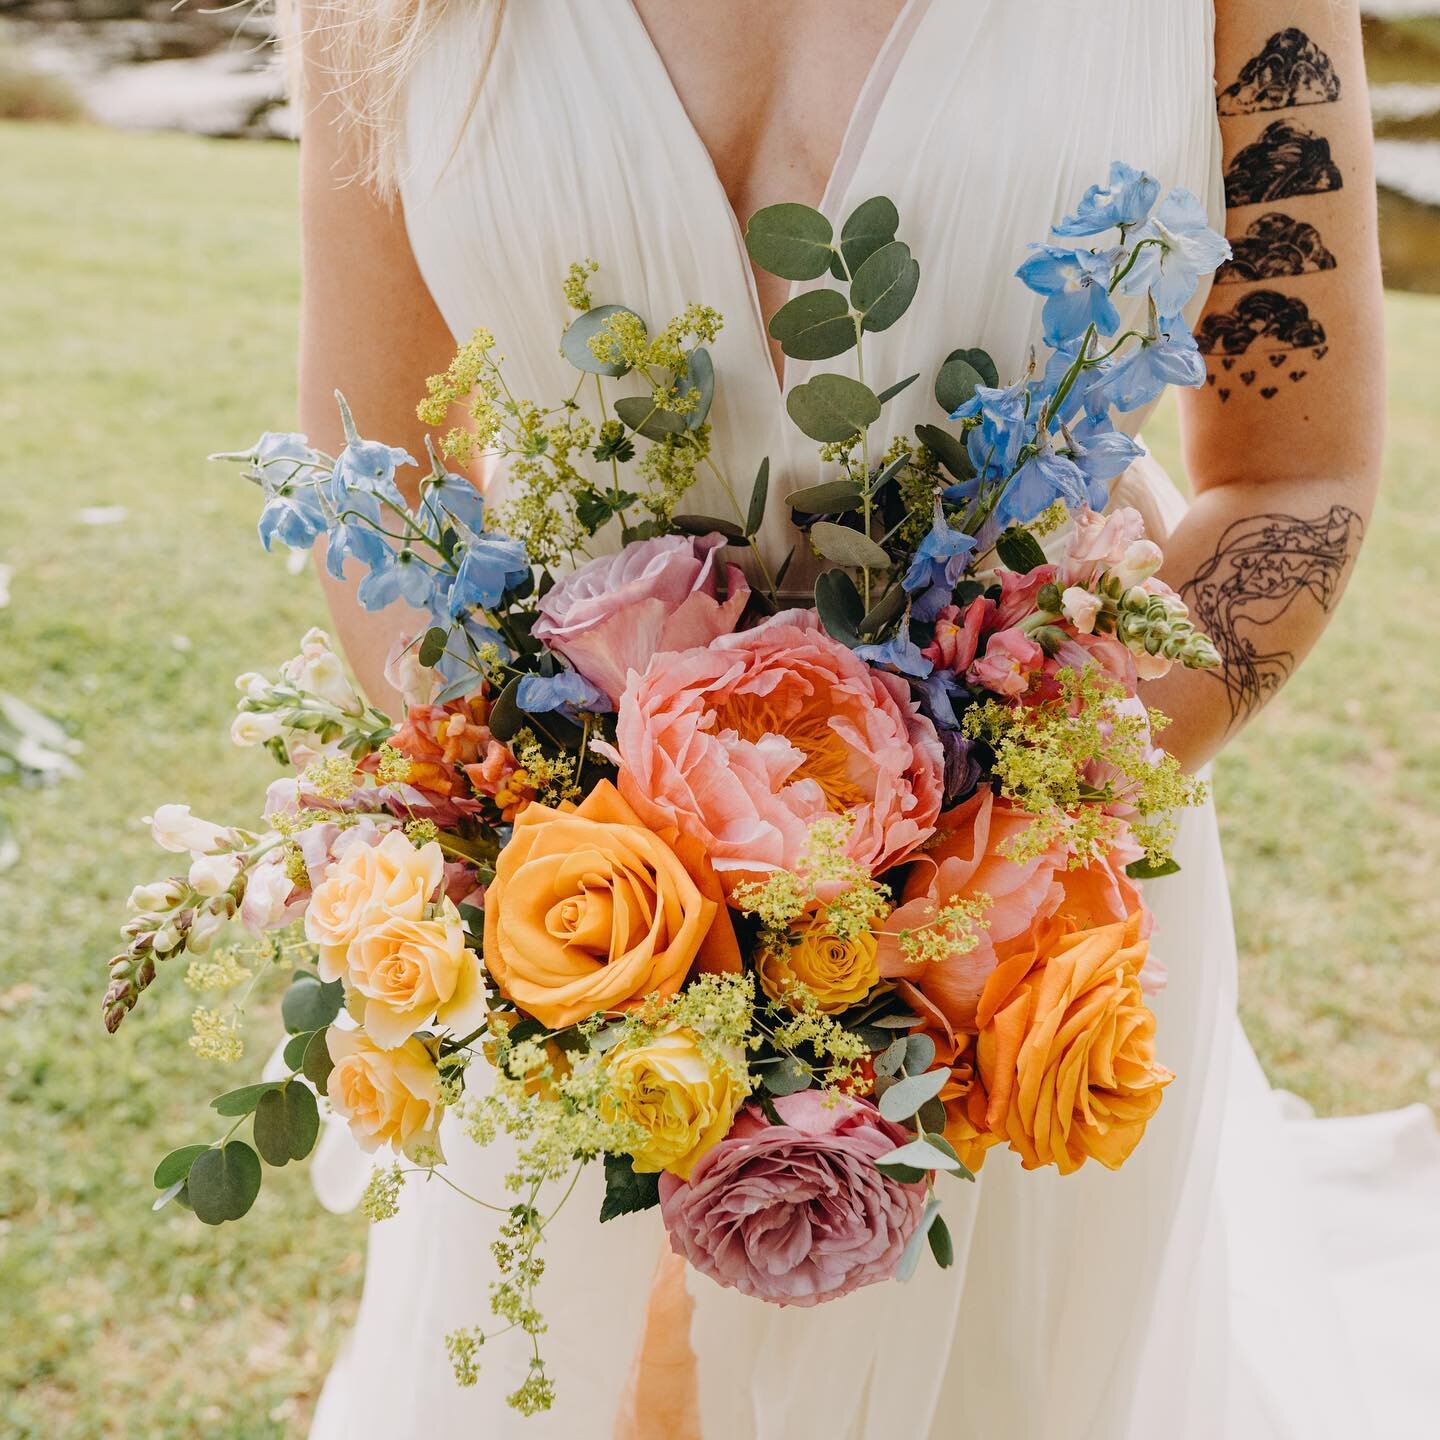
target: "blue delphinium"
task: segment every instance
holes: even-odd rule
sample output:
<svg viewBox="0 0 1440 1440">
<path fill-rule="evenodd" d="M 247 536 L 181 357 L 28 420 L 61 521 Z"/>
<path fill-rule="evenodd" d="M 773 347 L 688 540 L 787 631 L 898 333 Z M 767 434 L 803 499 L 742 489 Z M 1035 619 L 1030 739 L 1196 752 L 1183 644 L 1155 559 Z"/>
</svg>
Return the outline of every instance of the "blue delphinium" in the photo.
<svg viewBox="0 0 1440 1440">
<path fill-rule="evenodd" d="M 314 485 L 324 474 L 319 455 L 309 445 L 305 435 L 281 432 L 264 432 L 244 456 L 250 463 L 250 474 L 260 485 L 266 497 L 258 525 L 260 540 L 268 551 L 275 538 L 293 549 L 308 549 L 325 527 L 325 517 Z"/>
<path fill-rule="evenodd" d="M 1034 422 L 1029 413 L 1029 397 L 1026 382 L 1008 387 L 977 387 L 972 397 L 952 412 L 951 418 L 957 420 L 979 418 L 980 424 L 967 432 L 967 447 L 970 458 L 979 475 L 1007 476 L 1018 460 L 1021 450 L 1033 434 Z"/>
<path fill-rule="evenodd" d="M 861 645 L 855 648 L 854 655 L 875 667 L 892 671 L 903 676 L 919 679 L 929 676 L 934 664 L 923 654 L 910 637 L 909 615 L 907 615 L 894 635 L 883 643 Z"/>
<path fill-rule="evenodd" d="M 924 621 L 933 620 L 965 572 L 976 543 L 975 538 L 951 525 L 945 518 L 941 506 L 937 500 L 931 529 L 921 541 L 902 580 L 904 591 L 920 597 L 914 602 L 914 617 Z"/>
<path fill-rule="evenodd" d="M 1118 226 L 1130 227 L 1142 223 L 1148 216 L 1158 197 L 1160 188 L 1158 181 L 1120 161 L 1111 163 L 1108 181 L 1105 185 L 1092 185 L 1085 192 L 1075 212 L 1065 217 L 1053 230 L 1056 235 L 1074 237 L 1094 235 Z"/>
<path fill-rule="evenodd" d="M 416 609 L 430 609 L 437 584 L 446 578 L 429 562 L 406 546 L 394 553 L 382 567 L 373 569 L 361 580 L 356 592 L 358 603 L 368 611 L 379 611 L 400 600 Z"/>
<path fill-rule="evenodd" d="M 1204 364 L 1195 340 L 1182 317 L 1154 319 L 1150 335 L 1142 338 L 1139 345 L 1118 359 L 1087 387 L 1086 400 L 1087 407 L 1097 401 L 1124 411 L 1134 410 L 1153 402 L 1169 385 L 1198 386 L 1204 382 Z"/>
<path fill-rule="evenodd" d="M 389 543 L 377 529 L 358 518 L 332 522 L 328 532 L 326 548 L 326 568 L 333 577 L 344 580 L 345 561 L 351 557 L 372 571 L 384 569 L 394 561 L 395 553 Z"/>
<path fill-rule="evenodd" d="M 568 719 L 576 720 L 581 712 L 608 713 L 614 708 L 608 696 L 590 681 L 572 670 L 562 669 L 552 676 L 528 675 L 520 680 L 515 696 L 517 708 L 528 713 L 559 712 Z"/>
<path fill-rule="evenodd" d="M 1232 253 L 1229 243 L 1211 228 L 1202 202 L 1188 189 L 1177 188 L 1168 193 L 1145 225 L 1130 238 L 1135 259 L 1118 286 L 1124 294 L 1143 294 L 1149 292 L 1160 315 L 1177 315 L 1195 292 L 1201 275 L 1213 272 Z"/>
<path fill-rule="evenodd" d="M 1108 498 L 1108 484 L 1123 473 L 1133 461 L 1145 453 L 1144 448 L 1123 432 L 1116 430 L 1107 416 L 1102 418 L 1086 418 L 1069 430 L 1069 447 L 1070 457 L 1084 476 L 1088 487 L 1090 506 L 1095 509 L 1101 509 Z"/>
<path fill-rule="evenodd" d="M 448 593 L 449 608 L 455 613 L 474 606 L 490 609 L 498 605 L 507 591 L 520 584 L 531 572 L 523 543 L 499 535 L 471 533 L 465 540 L 460 560 Z"/>
<path fill-rule="evenodd" d="M 1045 344 L 1056 347 L 1081 335 L 1092 324 L 1101 335 L 1112 335 L 1119 327 L 1120 317 L 1109 295 L 1109 286 L 1124 251 L 1118 248 L 1102 251 L 1063 248 L 1051 245 L 1037 245 L 1015 273 L 1029 289 L 1046 297 L 1042 310 Z"/>
<path fill-rule="evenodd" d="M 422 501 L 438 507 L 471 531 L 479 533 L 483 528 L 484 498 L 476 486 L 464 477 L 438 468 L 422 481 Z"/>
<path fill-rule="evenodd" d="M 1089 501 L 1090 492 L 1086 477 L 1073 461 L 1053 451 L 1048 436 L 1043 438 L 1037 451 L 1019 468 L 1006 486 L 993 512 L 994 523 L 1002 529 L 1010 525 L 1026 523 L 1042 513 L 1058 500 L 1063 501 L 1067 508 L 1073 509 Z"/>
<path fill-rule="evenodd" d="M 352 501 L 352 492 L 374 495 L 398 507 L 404 507 L 404 499 L 394 478 L 399 465 L 415 466 L 416 462 L 404 449 L 353 437 L 336 458 L 332 476 L 332 491 L 336 507 L 340 508 Z"/>
</svg>

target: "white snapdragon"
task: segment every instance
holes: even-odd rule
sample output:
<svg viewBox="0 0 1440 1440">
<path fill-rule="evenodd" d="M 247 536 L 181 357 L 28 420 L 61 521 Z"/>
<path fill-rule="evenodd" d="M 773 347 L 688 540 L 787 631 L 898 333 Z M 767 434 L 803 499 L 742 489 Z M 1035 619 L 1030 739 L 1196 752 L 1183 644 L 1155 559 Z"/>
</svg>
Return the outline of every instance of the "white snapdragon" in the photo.
<svg viewBox="0 0 1440 1440">
<path fill-rule="evenodd" d="M 331 647 L 330 637 L 319 628 L 311 628 L 302 639 L 300 653 L 281 667 L 281 675 L 298 689 L 318 696 L 345 713 L 357 713 L 363 709 L 363 703 L 348 680 L 341 662 Z"/>
<path fill-rule="evenodd" d="M 248 747 L 259 746 L 281 735 L 284 728 L 275 714 L 243 711 L 236 715 L 231 727 L 231 739 L 237 746 Z"/>
<path fill-rule="evenodd" d="M 1072 586 L 1065 589 L 1061 597 L 1063 614 L 1079 633 L 1090 634 L 1094 632 L 1096 622 L 1103 603 L 1100 597 L 1080 586 Z"/>
<path fill-rule="evenodd" d="M 165 850 L 177 853 L 186 852 L 204 853 L 216 850 L 229 840 L 230 832 L 225 828 L 192 815 L 189 805 L 167 804 L 158 806 L 153 816 L 144 817 L 145 823 L 150 825 L 153 839 Z"/>
<path fill-rule="evenodd" d="M 241 867 L 240 858 L 232 854 L 203 855 L 196 858 L 190 867 L 188 879 L 191 886 L 198 894 L 208 898 L 221 894 L 229 889 Z"/>
<path fill-rule="evenodd" d="M 228 915 L 225 911 L 215 912 L 209 910 L 198 912 L 195 916 L 187 936 L 187 948 L 191 953 L 202 954 L 208 950 L 229 919 Z"/>
<path fill-rule="evenodd" d="M 265 700 L 270 694 L 271 684 L 264 676 L 256 672 L 245 672 L 235 678 L 235 686 L 246 699 L 258 701 Z"/>
<path fill-rule="evenodd" d="M 289 917 L 287 902 L 294 888 L 293 882 L 283 864 L 278 862 L 268 862 L 254 868 L 249 876 L 239 918 L 253 934 L 260 935 L 284 926 Z"/>
<path fill-rule="evenodd" d="M 1124 591 L 1149 579 L 1160 567 L 1165 556 L 1158 545 L 1147 539 L 1138 539 L 1128 545 L 1118 565 L 1112 573 Z"/>
<path fill-rule="evenodd" d="M 174 879 L 138 885 L 133 888 L 127 902 L 130 912 L 138 914 L 152 914 L 168 912 L 179 902 L 184 893 L 183 887 Z"/>
</svg>

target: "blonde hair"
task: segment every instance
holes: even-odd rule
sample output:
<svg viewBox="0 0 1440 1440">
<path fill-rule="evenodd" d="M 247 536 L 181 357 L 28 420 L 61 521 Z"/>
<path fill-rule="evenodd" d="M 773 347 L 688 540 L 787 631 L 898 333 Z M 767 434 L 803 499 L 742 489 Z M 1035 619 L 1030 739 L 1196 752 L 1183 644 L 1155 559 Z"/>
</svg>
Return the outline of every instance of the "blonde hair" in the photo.
<svg viewBox="0 0 1440 1440">
<path fill-rule="evenodd" d="M 399 176 L 398 157 L 405 86 L 416 62 L 443 17 L 459 4 L 489 11 L 487 40 L 469 102 L 457 126 L 456 145 L 474 110 L 495 49 L 507 0 L 277 0 L 278 32 L 290 76 L 291 92 L 303 108 L 328 98 L 339 106 L 342 124 L 357 159 L 354 177 L 387 196 L 394 193 Z M 300 64 L 303 49 L 310 77 L 324 77 L 324 94 L 308 94 Z"/>
</svg>

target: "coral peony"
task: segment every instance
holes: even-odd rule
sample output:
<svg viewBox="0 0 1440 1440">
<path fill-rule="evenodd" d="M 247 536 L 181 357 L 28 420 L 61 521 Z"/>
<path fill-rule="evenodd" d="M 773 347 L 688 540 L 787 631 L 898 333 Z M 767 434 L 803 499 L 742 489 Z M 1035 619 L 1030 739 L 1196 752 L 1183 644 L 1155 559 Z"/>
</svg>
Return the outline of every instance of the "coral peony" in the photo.
<svg viewBox="0 0 1440 1440">
<path fill-rule="evenodd" d="M 726 542 L 722 535 L 696 537 L 672 535 L 631 543 L 614 555 L 597 557 L 558 582 L 540 601 L 533 636 L 569 660 L 574 669 L 618 703 L 630 670 L 643 671 L 656 654 L 701 646 L 734 630 L 750 594 L 743 572 L 734 565 L 723 566 L 726 599 L 719 599 L 720 552 Z"/>
<path fill-rule="evenodd" d="M 701 1158 L 687 1183 L 667 1173 L 660 1178 L 661 1211 L 673 1249 L 697 1269 L 728 1288 L 780 1305 L 811 1306 L 893 1277 L 906 1243 L 917 1227 L 924 1207 L 924 1184 L 905 1184 L 881 1174 L 874 1162 L 911 1138 L 901 1127 L 883 1119 L 872 1105 L 852 1099 L 835 1101 L 812 1089 L 772 1101 L 783 1123 L 772 1125 L 754 1105 L 743 1108 L 728 1137 Z"/>
<path fill-rule="evenodd" d="M 707 647 L 659 657 L 628 688 L 620 701 L 615 752 L 622 792 L 644 821 L 659 832 L 679 832 L 704 848 L 726 886 L 775 868 L 794 868 L 803 857 L 812 823 L 835 811 L 854 819 L 845 844 L 851 857 L 875 873 L 904 859 L 931 835 L 941 804 L 943 756 L 934 727 L 911 701 L 905 681 L 870 668 L 822 632 L 812 611 L 786 611 L 747 632 L 718 639 Z"/>
</svg>

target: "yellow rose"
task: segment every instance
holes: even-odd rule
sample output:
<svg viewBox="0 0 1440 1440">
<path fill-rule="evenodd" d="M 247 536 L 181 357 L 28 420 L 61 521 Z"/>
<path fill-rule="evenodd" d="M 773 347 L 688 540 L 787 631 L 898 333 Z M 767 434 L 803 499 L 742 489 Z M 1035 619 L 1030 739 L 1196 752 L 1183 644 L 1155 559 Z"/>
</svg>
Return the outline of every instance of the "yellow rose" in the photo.
<svg viewBox="0 0 1440 1440">
<path fill-rule="evenodd" d="M 433 1015 L 440 1023 L 460 1033 L 470 1033 L 485 1022 L 486 1008 L 477 956 L 465 948 L 463 924 L 454 903 L 444 898 L 434 919 L 413 919 L 391 914 L 362 930 L 350 947 L 346 980 L 350 1013 L 363 1024 L 374 1042 L 383 1048 L 399 1046 Z"/>
<path fill-rule="evenodd" d="M 785 1002 L 787 993 L 800 984 L 808 988 L 822 1013 L 835 1014 L 861 1001 L 880 980 L 876 937 L 868 931 L 848 941 L 833 936 L 822 914 L 806 918 L 791 930 L 791 945 L 762 948 L 757 960 L 757 973 L 763 991 L 773 1000 Z"/>
<path fill-rule="evenodd" d="M 673 848 L 642 824 L 608 781 L 601 781 L 579 807 L 531 804 L 516 820 L 511 841 L 501 850 L 485 904 L 484 961 L 503 994 L 548 1028 L 560 1029 L 598 1012 L 622 1009 L 652 993 L 667 997 L 677 992 L 704 948 L 720 952 L 722 937 L 735 947 L 724 906 L 704 895 Z"/>
<path fill-rule="evenodd" d="M 345 975 L 351 947 L 358 935 L 380 915 L 421 919 L 427 902 L 443 878 L 443 853 L 434 841 L 418 849 L 398 830 L 392 830 L 376 845 L 353 843 L 340 859 L 332 862 L 309 900 L 304 925 L 306 936 L 319 950 L 318 970 L 323 980 L 332 981 Z"/>
<path fill-rule="evenodd" d="M 729 1064 L 724 1057 L 707 1057 L 691 1032 L 679 1029 L 648 1040 L 621 1045 L 605 1054 L 603 1062 L 612 1082 L 611 1099 L 604 1105 L 608 1119 L 629 1120 L 643 1129 L 647 1137 L 630 1151 L 636 1172 L 651 1173 L 666 1170 L 686 1180 L 701 1157 L 728 1134 L 744 1095 L 743 1083 L 736 1076 L 743 1073 L 743 1060 L 737 1055 Z"/>
<path fill-rule="evenodd" d="M 1036 928 L 1034 945 L 1001 962 L 987 980 L 978 1005 L 977 1061 L 987 1099 L 984 1127 L 1011 1145 L 1027 1170 L 1051 1163 L 1069 1174 L 1092 1157 L 1111 1170 L 1119 1167 L 1138 1143 L 1173 1074 L 1154 1061 L 1155 1016 L 1145 1004 L 1138 979 L 1148 948 L 1141 935 L 1142 913 L 1138 911 L 1123 922 L 1079 931 L 1072 921 L 1056 920 Z"/>
<path fill-rule="evenodd" d="M 418 1039 L 409 1039 L 395 1048 L 381 1048 L 363 1031 L 330 1026 L 325 1039 L 334 1065 L 327 1083 L 327 1095 L 334 1110 L 345 1118 L 357 1142 L 368 1152 L 386 1145 L 420 1162 L 439 1157 L 438 1127 L 443 1107 L 438 1075 L 432 1056 Z"/>
</svg>

